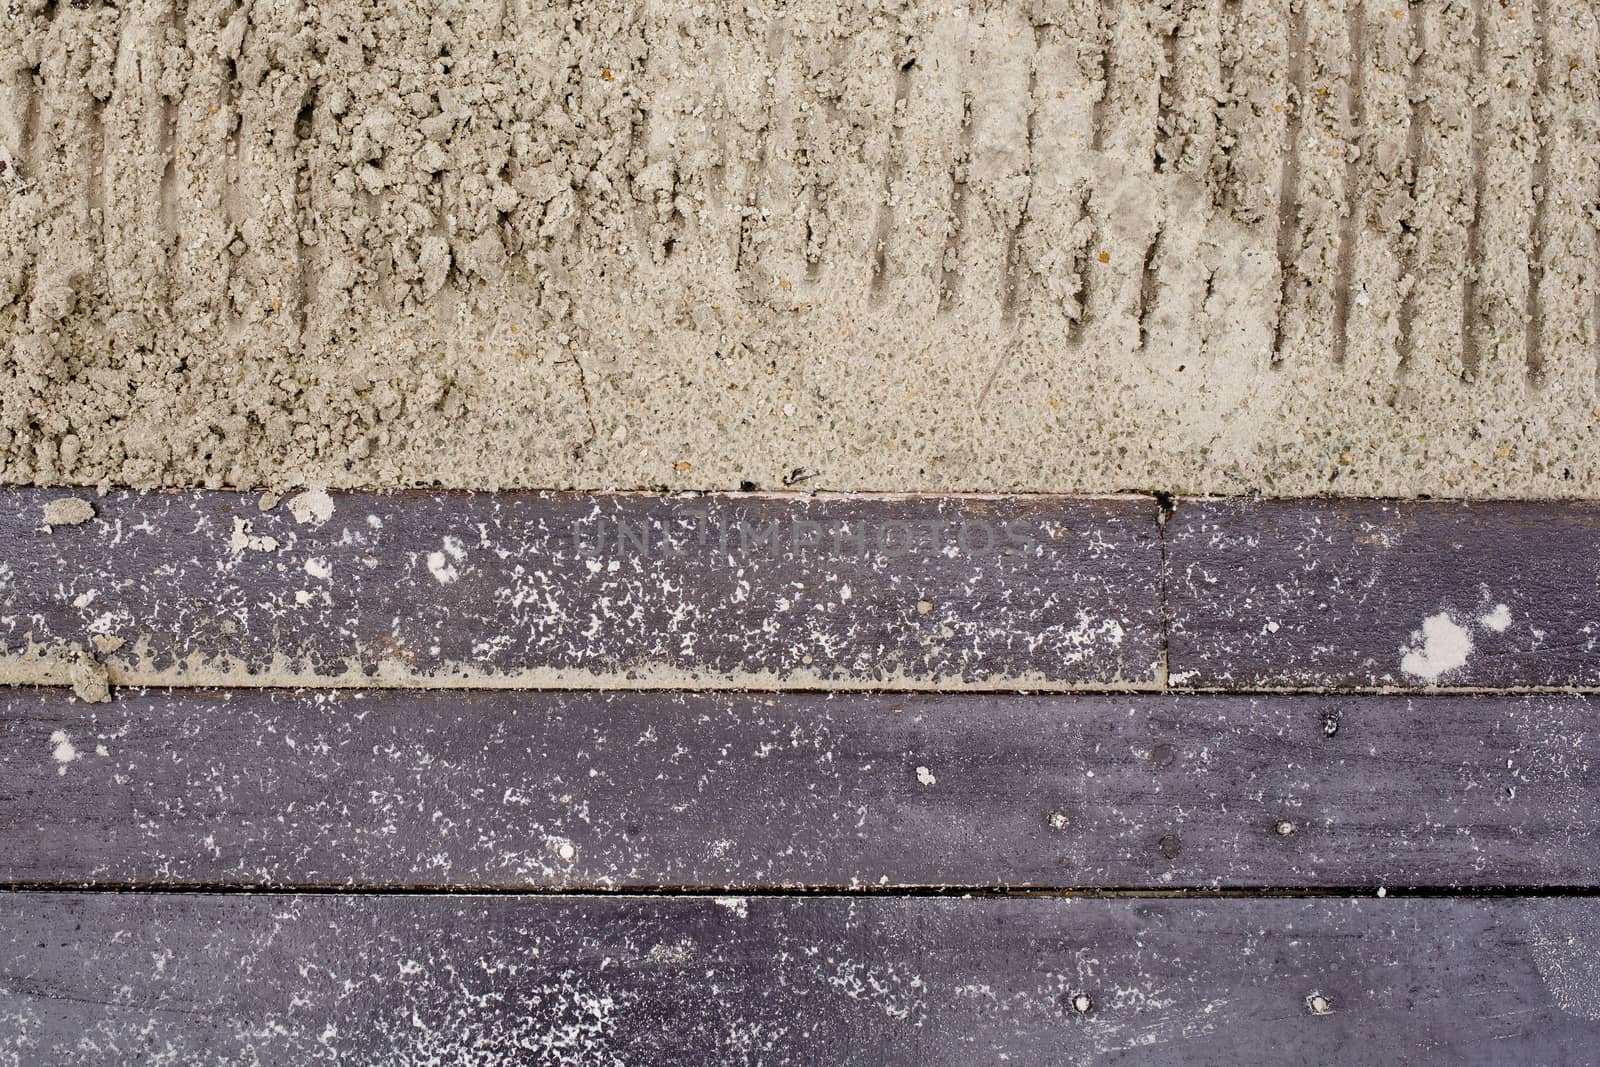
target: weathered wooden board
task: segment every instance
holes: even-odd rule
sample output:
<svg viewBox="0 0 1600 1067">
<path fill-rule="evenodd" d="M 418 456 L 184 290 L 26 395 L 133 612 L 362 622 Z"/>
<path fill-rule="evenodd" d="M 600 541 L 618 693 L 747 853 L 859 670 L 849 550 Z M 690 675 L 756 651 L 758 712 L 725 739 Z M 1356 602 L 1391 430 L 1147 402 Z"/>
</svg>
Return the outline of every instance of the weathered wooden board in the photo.
<svg viewBox="0 0 1600 1067">
<path fill-rule="evenodd" d="M 1503 1065 L 1589 1063 L 1600 1036 L 1600 901 L 1592 899 L 1116 899 L 393 897 L 9 893 L 0 930 L 0 1061 L 34 1064 L 98 1064 L 149 1059 L 172 1063 L 595 1064 L 1149 1064 L 1224 1065 L 1271 1063 Z"/>
<path fill-rule="evenodd" d="M 113 705 L 84 706 L 57 689 L 0 691 L 0 879 L 9 883 L 552 888 L 878 886 L 1208 887 L 1600 885 L 1600 744 L 1591 728 L 1593 705 L 1581 697 L 1048 696 L 444 691 L 124 691 Z"/>
<path fill-rule="evenodd" d="M 1586 687 L 1600 684 L 1600 505 L 1588 503 L 1386 503 L 1366 501 L 1232 501 L 1183 501 L 1166 525 L 1170 679 L 1173 686 L 1230 689 L 1270 687 Z"/>
<path fill-rule="evenodd" d="M 1154 687 L 1160 682 L 1160 550 L 1155 501 L 1147 499 L 575 496 L 528 494 L 342 494 L 320 513 L 304 500 L 263 513 L 255 497 L 224 493 L 114 494 L 94 499 L 97 516 L 83 525 L 43 527 L 43 509 L 60 492 L 10 489 L 0 515 L 0 681 L 58 684 L 68 681 L 74 648 L 102 657 L 114 683 L 544 686 L 989 688 Z"/>
</svg>

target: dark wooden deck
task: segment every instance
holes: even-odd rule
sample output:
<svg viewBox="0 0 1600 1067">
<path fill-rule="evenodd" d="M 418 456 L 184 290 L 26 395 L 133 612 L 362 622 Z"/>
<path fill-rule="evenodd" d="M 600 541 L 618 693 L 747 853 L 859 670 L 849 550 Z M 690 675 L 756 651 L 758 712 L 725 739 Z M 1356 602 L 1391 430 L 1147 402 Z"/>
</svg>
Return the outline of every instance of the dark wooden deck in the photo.
<svg viewBox="0 0 1600 1067">
<path fill-rule="evenodd" d="M 0 516 L 0 1063 L 1184 1063 L 1589 1063 L 1600 1040 L 1600 746 L 1592 728 L 1600 684 L 1600 509 L 1590 505 L 1108 500 L 336 494 L 331 515 L 226 493 L 93 495 L 95 519 L 46 529 L 48 491 L 11 489 Z"/>
</svg>

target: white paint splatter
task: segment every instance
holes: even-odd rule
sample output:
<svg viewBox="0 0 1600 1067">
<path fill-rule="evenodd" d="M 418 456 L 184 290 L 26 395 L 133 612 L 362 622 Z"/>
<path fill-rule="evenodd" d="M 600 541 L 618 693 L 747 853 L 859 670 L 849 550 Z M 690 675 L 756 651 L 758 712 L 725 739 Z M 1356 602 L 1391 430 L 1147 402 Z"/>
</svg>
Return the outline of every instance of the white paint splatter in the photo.
<svg viewBox="0 0 1600 1067">
<path fill-rule="evenodd" d="M 123 625 L 133 624 L 132 614 L 124 608 L 119 608 L 113 611 L 104 612 L 88 623 L 86 629 L 93 635 L 109 636 Z M 101 652 L 116 651 L 116 648 L 101 648 Z M 121 648 L 120 638 L 116 647 Z M 97 647 L 101 644 L 97 641 Z"/>
<path fill-rule="evenodd" d="M 718 905 L 730 911 L 740 918 L 748 918 L 748 899 L 741 897 L 718 897 L 714 902 Z"/>
<path fill-rule="evenodd" d="M 1496 633 L 1504 633 L 1512 623 L 1512 617 L 1507 604 L 1500 603 L 1490 612 L 1479 617 L 1478 621 L 1479 625 Z"/>
<path fill-rule="evenodd" d="M 1600 945 L 1600 930 L 1597 926 L 1591 901 L 1578 898 L 1545 900 L 1531 913 L 1532 925 L 1528 939 L 1539 975 L 1562 1011 L 1572 1016 L 1593 1021 L 1600 1020 Z"/>
<path fill-rule="evenodd" d="M 1029 634 L 1028 643 L 1030 651 L 1054 645 L 1056 654 L 1063 655 L 1068 663 L 1076 663 L 1104 651 L 1107 646 L 1116 647 L 1123 643 L 1126 632 L 1118 620 L 1109 618 L 1097 621 L 1084 610 L 1080 608 L 1077 614 L 1077 626 L 1067 631 L 1063 623 Z"/>
<path fill-rule="evenodd" d="M 1465 665 L 1473 649 L 1472 635 L 1446 612 L 1441 612 L 1424 619 L 1421 631 L 1412 633 L 1412 647 L 1403 650 L 1401 668 L 1404 673 L 1434 684 L 1444 675 Z"/>
<path fill-rule="evenodd" d="M 919 765 L 916 769 L 916 775 L 918 782 L 924 786 L 931 786 L 935 784 L 937 779 L 928 767 Z"/>
<path fill-rule="evenodd" d="M 674 943 L 659 943 L 653 946 L 644 958 L 651 963 L 682 966 L 692 963 L 697 953 L 697 945 L 692 939 L 684 938 Z"/>
<path fill-rule="evenodd" d="M 311 489 L 290 498 L 287 505 L 297 522 L 303 525 L 310 524 L 319 526 L 330 519 L 334 511 L 334 504 L 328 493 L 319 489 Z"/>
<path fill-rule="evenodd" d="M 427 565 L 429 570 L 441 585 L 448 585 L 458 580 L 458 573 L 453 565 L 449 564 L 443 552 L 436 551 L 429 554 L 427 558 Z"/>
<path fill-rule="evenodd" d="M 912 973 L 905 965 L 893 963 L 873 964 L 847 960 L 828 960 L 833 966 L 832 972 L 823 971 L 821 975 L 833 989 L 851 1000 L 875 1004 L 890 1018 L 916 1021 L 917 1026 L 926 1011 L 927 984 L 920 976 Z"/>
<path fill-rule="evenodd" d="M 261 535 L 253 535 L 251 523 L 236 516 L 233 520 L 233 529 L 229 543 L 231 551 L 237 554 L 247 549 L 265 552 L 275 551 L 278 547 L 278 541 L 271 536 Z"/>
<path fill-rule="evenodd" d="M 79 758 L 79 753 L 71 741 L 69 735 L 63 731 L 58 730 L 51 733 L 50 740 L 54 747 L 52 755 L 54 759 L 58 764 L 58 775 L 66 775 L 67 765 Z"/>
<path fill-rule="evenodd" d="M 443 540 L 443 551 L 431 552 L 427 558 L 427 566 L 435 578 L 443 585 L 451 584 L 458 579 L 459 574 L 452 561 L 460 561 L 465 559 L 466 553 L 463 543 L 455 536 L 446 536 Z"/>
</svg>

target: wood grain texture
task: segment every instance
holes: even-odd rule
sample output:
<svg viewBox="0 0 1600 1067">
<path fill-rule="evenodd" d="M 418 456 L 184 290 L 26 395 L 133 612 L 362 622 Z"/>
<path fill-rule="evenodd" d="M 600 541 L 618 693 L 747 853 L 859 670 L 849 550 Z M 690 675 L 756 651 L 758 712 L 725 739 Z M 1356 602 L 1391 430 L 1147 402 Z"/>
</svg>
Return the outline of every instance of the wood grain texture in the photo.
<svg viewBox="0 0 1600 1067">
<path fill-rule="evenodd" d="M 9 894 L 0 931 L 0 1061 L 34 1064 L 97 1064 L 159 1058 L 167 1063 L 602 1064 L 1154 1064 L 1325 1063 L 1584 1064 L 1600 1034 L 1594 984 L 1600 902 L 1592 900 L 1016 900 L 769 898 L 286 897 Z"/>
<path fill-rule="evenodd" d="M 339 494 L 330 517 L 298 521 L 286 504 L 263 514 L 255 497 L 224 493 L 114 494 L 94 499 L 97 517 L 81 526 L 41 527 L 43 507 L 61 493 L 12 488 L 0 517 L 0 681 L 58 684 L 68 681 L 71 658 L 98 638 L 123 644 L 103 657 L 113 682 L 475 686 L 983 688 L 1153 687 L 1159 683 L 1159 538 L 1154 501 L 1146 499 L 601 496 L 518 494 Z"/>
<path fill-rule="evenodd" d="M 1600 884 L 1600 744 L 1591 728 L 1594 706 L 1583 697 L 1249 697 L 786 694 L 446 691 L 124 691 L 111 706 L 84 706 L 58 690 L 0 692 L 0 881 L 17 884 L 441 887 L 524 889 L 847 887 L 1544 887 Z"/>
<path fill-rule="evenodd" d="M 43 505 L 62 493 L 6 489 L 0 515 L 0 682 L 60 683 L 92 658 L 119 684 L 114 703 L 86 706 L 63 689 L 0 685 L 0 1063 L 790 1063 L 899 1064 L 1584 1063 L 1600 1037 L 1600 782 L 1591 697 L 1578 694 L 1270 693 L 1271 688 L 1568 687 L 1598 685 L 1600 506 L 1184 502 L 1163 528 L 1153 500 L 347 494 L 261 511 L 255 498 L 218 493 L 109 494 L 87 524 L 44 528 Z M 997 693 L 972 690 L 1158 688 L 1258 689 L 1258 693 Z M 1112 890 L 1104 899 L 1039 894 L 1076 888 Z"/>
<path fill-rule="evenodd" d="M 1586 687 L 1600 685 L 1600 627 L 1600 504 L 1230 500 L 1183 502 L 1165 525 L 1169 632 L 1169 675 L 1172 686 L 1223 689 L 1357 687 Z"/>
</svg>

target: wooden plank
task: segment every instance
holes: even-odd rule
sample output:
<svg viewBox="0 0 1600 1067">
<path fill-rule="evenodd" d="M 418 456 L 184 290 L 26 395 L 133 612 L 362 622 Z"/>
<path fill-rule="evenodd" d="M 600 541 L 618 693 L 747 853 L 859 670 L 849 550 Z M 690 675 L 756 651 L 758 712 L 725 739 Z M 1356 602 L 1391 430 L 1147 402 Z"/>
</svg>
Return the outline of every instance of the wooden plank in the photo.
<svg viewBox="0 0 1600 1067">
<path fill-rule="evenodd" d="M 1600 750 L 1585 697 L 1233 697 L 656 693 L 652 692 L 203 691 L 123 692 L 111 706 L 82 706 L 62 691 L 0 692 L 0 881 L 16 884 L 457 887 L 525 888 L 998 886 L 1329 887 L 1600 885 Z"/>
<path fill-rule="evenodd" d="M 112 494 L 92 500 L 98 515 L 82 525 L 42 528 L 43 507 L 61 493 L 12 488 L 0 510 L 0 682 L 65 684 L 79 654 L 102 658 L 113 683 L 666 687 L 988 688 L 1153 687 L 1159 683 L 1159 535 L 1154 501 L 1142 498 L 945 498 L 356 493 L 300 499 L 262 513 L 255 497 L 224 493 Z"/>
<path fill-rule="evenodd" d="M 1489 502 L 1184 501 L 1166 524 L 1168 609 L 1170 682 L 1177 688 L 1468 687 L 1589 687 L 1600 683 L 1600 588 L 1594 563 L 1600 556 L 1600 504 Z"/>
<path fill-rule="evenodd" d="M 1141 1064 L 1338 1063 L 1342 1065 L 1582 1063 L 1600 1038 L 1600 1002 L 1595 997 L 1600 903 L 1592 899 L 1236 899 L 1201 901 L 1112 899 L 383 897 L 25 893 L 7 895 L 0 947 L 0 1059 L 27 1063 L 184 1062 L 538 1063 Z"/>
</svg>

